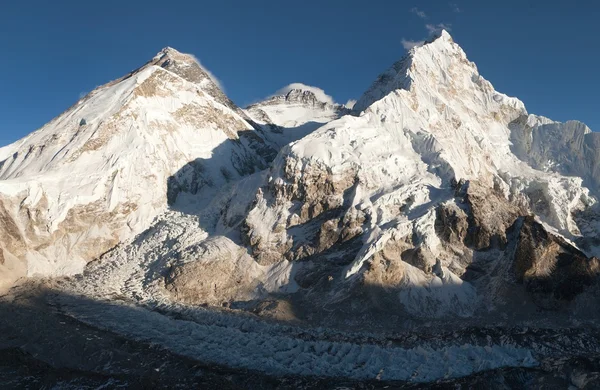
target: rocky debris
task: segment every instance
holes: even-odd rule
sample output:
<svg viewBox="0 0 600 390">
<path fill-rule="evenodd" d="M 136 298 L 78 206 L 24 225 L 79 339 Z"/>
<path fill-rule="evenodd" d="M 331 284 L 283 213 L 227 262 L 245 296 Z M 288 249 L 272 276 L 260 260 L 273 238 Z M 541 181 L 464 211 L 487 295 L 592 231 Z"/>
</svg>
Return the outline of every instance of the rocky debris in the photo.
<svg viewBox="0 0 600 390">
<path fill-rule="evenodd" d="M 192 304 L 201 303 L 205 304 L 218 305 L 238 300 L 248 300 L 254 298 L 254 291 L 261 281 L 258 277 L 259 272 L 255 262 L 247 256 L 244 249 L 237 246 L 230 241 L 222 237 L 203 242 L 192 247 L 187 247 L 176 255 L 177 260 L 170 268 L 165 278 L 166 289 L 173 294 L 175 300 Z"/>
</svg>

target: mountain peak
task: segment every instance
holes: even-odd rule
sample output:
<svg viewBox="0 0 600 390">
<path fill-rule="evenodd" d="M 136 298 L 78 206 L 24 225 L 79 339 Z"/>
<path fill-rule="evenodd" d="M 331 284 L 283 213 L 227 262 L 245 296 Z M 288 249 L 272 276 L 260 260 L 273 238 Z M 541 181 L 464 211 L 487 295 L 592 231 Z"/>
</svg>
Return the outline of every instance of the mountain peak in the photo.
<svg viewBox="0 0 600 390">
<path fill-rule="evenodd" d="M 167 46 L 159 51 L 153 59 L 153 61 L 158 61 L 163 63 L 170 61 L 177 61 L 181 63 L 186 63 L 191 66 L 194 62 L 199 64 L 199 62 L 193 55 L 189 54 L 183 53 L 171 47 Z"/>
<path fill-rule="evenodd" d="M 461 47 L 455 42 L 447 30 L 443 29 L 424 44 L 413 48 L 402 58 L 381 74 L 357 102 L 353 109 L 363 111 L 372 104 L 396 90 L 410 90 L 416 86 L 422 87 L 426 90 L 433 91 L 452 84 L 457 83 L 454 87 L 465 86 L 468 80 L 479 83 L 480 76 L 474 63 L 470 62 Z M 491 89 L 491 85 L 486 84 L 484 88 Z M 467 80 L 462 80 L 465 76 Z"/>
<path fill-rule="evenodd" d="M 168 46 L 166 46 L 157 54 L 159 55 L 163 54 L 176 53 L 180 53 L 179 51 L 172 47 Z"/>
<path fill-rule="evenodd" d="M 453 42 L 453 40 L 451 36 L 447 30 L 446 29 L 442 29 L 438 34 L 436 34 L 434 39 L 441 39 L 445 41 Z"/>
<path fill-rule="evenodd" d="M 249 108 L 253 106 L 260 105 L 289 104 L 301 104 L 309 106 L 335 106 L 337 105 L 331 96 L 327 95 L 323 89 L 301 83 L 292 83 L 275 92 L 275 93 L 263 101 L 252 105 Z"/>
<path fill-rule="evenodd" d="M 285 97 L 285 100 L 289 102 L 297 102 L 299 101 L 311 103 L 322 103 L 334 105 L 335 103 L 332 97 L 326 94 L 324 90 L 320 88 L 301 83 L 292 83 L 276 92 L 275 96 L 281 96 Z"/>
<path fill-rule="evenodd" d="M 292 89 L 284 95 L 285 103 L 302 103 L 310 105 L 317 105 L 320 103 L 326 103 L 328 102 L 323 102 L 318 98 L 314 92 L 307 90 L 295 88 L 296 89 Z"/>
<path fill-rule="evenodd" d="M 435 47 L 440 49 L 445 48 L 454 51 L 458 50 L 462 51 L 459 45 L 455 43 L 452 37 L 448 31 L 443 29 L 432 35 L 430 39 L 426 40 L 423 45 L 417 46 L 415 48 L 415 52 L 421 51 L 418 49 L 426 48 L 430 48 Z"/>
<path fill-rule="evenodd" d="M 207 93 L 220 103 L 234 110 L 242 115 L 241 111 L 225 94 L 221 83 L 206 67 L 205 68 L 195 55 L 183 53 L 171 47 L 167 46 L 157 53 L 149 63 L 149 65 L 155 65 L 177 75 L 186 80 L 199 86 L 203 91 Z"/>
</svg>

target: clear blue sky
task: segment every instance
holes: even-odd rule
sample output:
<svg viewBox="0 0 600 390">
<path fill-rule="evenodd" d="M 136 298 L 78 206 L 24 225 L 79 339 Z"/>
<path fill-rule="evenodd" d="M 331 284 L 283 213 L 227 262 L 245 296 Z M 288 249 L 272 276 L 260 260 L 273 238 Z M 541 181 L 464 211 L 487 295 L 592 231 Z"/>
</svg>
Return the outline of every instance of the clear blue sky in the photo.
<svg viewBox="0 0 600 390">
<path fill-rule="evenodd" d="M 339 102 L 358 97 L 381 72 L 404 54 L 402 39 L 419 40 L 427 37 L 425 25 L 443 23 L 451 26 L 451 33 L 480 71 L 498 90 L 523 100 L 529 111 L 559 120 L 578 119 L 600 132 L 600 74 L 598 67 L 600 56 L 600 5 L 593 1 L 470 1 L 314 0 L 292 1 L 278 0 L 228 1 L 127 0 L 77 1 L 6 0 L 0 2 L 0 48 L 4 54 L 0 64 L 0 145 L 7 144 L 33 131 L 75 103 L 81 93 L 121 76 L 151 59 L 164 45 L 195 54 L 222 82 L 228 95 L 241 106 L 257 100 L 292 82 L 300 82 L 321 87 Z M 425 13 L 419 17 L 413 6 Z"/>
</svg>

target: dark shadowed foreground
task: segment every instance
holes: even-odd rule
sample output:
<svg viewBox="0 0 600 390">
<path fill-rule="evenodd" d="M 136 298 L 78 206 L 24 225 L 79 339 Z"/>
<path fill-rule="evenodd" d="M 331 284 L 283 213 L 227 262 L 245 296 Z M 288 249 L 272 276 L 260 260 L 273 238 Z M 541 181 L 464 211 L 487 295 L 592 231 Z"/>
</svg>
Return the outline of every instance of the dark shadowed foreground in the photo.
<svg viewBox="0 0 600 390">
<path fill-rule="evenodd" d="M 596 331 L 572 330 L 553 331 L 549 330 L 519 329 L 504 330 L 507 339 L 512 338 L 527 344 L 540 344 L 552 349 L 552 341 L 559 337 L 571 341 L 568 348 L 555 347 L 556 355 L 547 354 L 536 368 L 504 368 L 483 372 L 467 377 L 428 384 L 416 384 L 372 380 L 360 382 L 333 378 L 303 377 L 274 377 L 252 371 L 227 369 L 175 354 L 155 344 L 128 339 L 114 333 L 84 324 L 64 313 L 59 304 L 62 292 L 31 284 L 14 290 L 0 300 L 0 385 L 3 389 L 18 388 L 54 388 L 59 389 L 82 388 L 212 388 L 231 389 L 354 388 L 358 389 L 397 388 L 428 388 L 432 389 L 467 388 L 507 389 L 516 388 L 565 388 L 570 387 L 590 389 L 600 387 L 600 359 L 598 353 L 598 335 Z M 460 334 L 439 335 L 454 339 L 497 338 L 499 329 L 467 329 Z M 404 339 L 387 341 L 407 344 L 427 335 L 409 335 Z M 83 305 L 99 305 L 87 298 L 67 297 Z M 140 309 L 131 308 L 132 315 Z M 124 312 L 124 323 L 128 320 Z"/>
</svg>

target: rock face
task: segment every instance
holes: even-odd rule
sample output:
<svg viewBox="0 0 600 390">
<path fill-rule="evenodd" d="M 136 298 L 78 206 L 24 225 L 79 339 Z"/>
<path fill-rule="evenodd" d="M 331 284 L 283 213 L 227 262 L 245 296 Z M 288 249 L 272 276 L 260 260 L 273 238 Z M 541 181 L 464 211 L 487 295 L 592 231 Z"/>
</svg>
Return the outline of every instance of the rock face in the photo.
<svg viewBox="0 0 600 390">
<path fill-rule="evenodd" d="M 31 135 L 2 150 L 0 166 L 0 208 L 2 214 L 0 251 L 3 259 L 0 265 L 0 285 L 9 285 L 20 276 L 69 274 L 80 272 L 86 263 L 150 226 L 153 219 L 167 208 L 167 200 L 174 202 L 181 191 L 210 193 L 227 182 L 264 168 L 275 152 L 256 133 L 245 113 L 228 99 L 194 58 L 167 47 L 145 65 L 122 78 L 97 88 L 64 113 Z"/>
<path fill-rule="evenodd" d="M 559 237 L 549 234 L 540 223 L 536 222 L 532 216 L 528 216 L 517 221 L 518 237 L 514 256 L 513 269 L 517 282 L 525 284 L 528 290 L 542 307 L 549 308 L 554 308 L 560 303 L 572 300 L 589 286 L 595 283 L 600 273 L 600 261 L 595 257 L 589 258 L 583 253 Z"/>
</svg>

